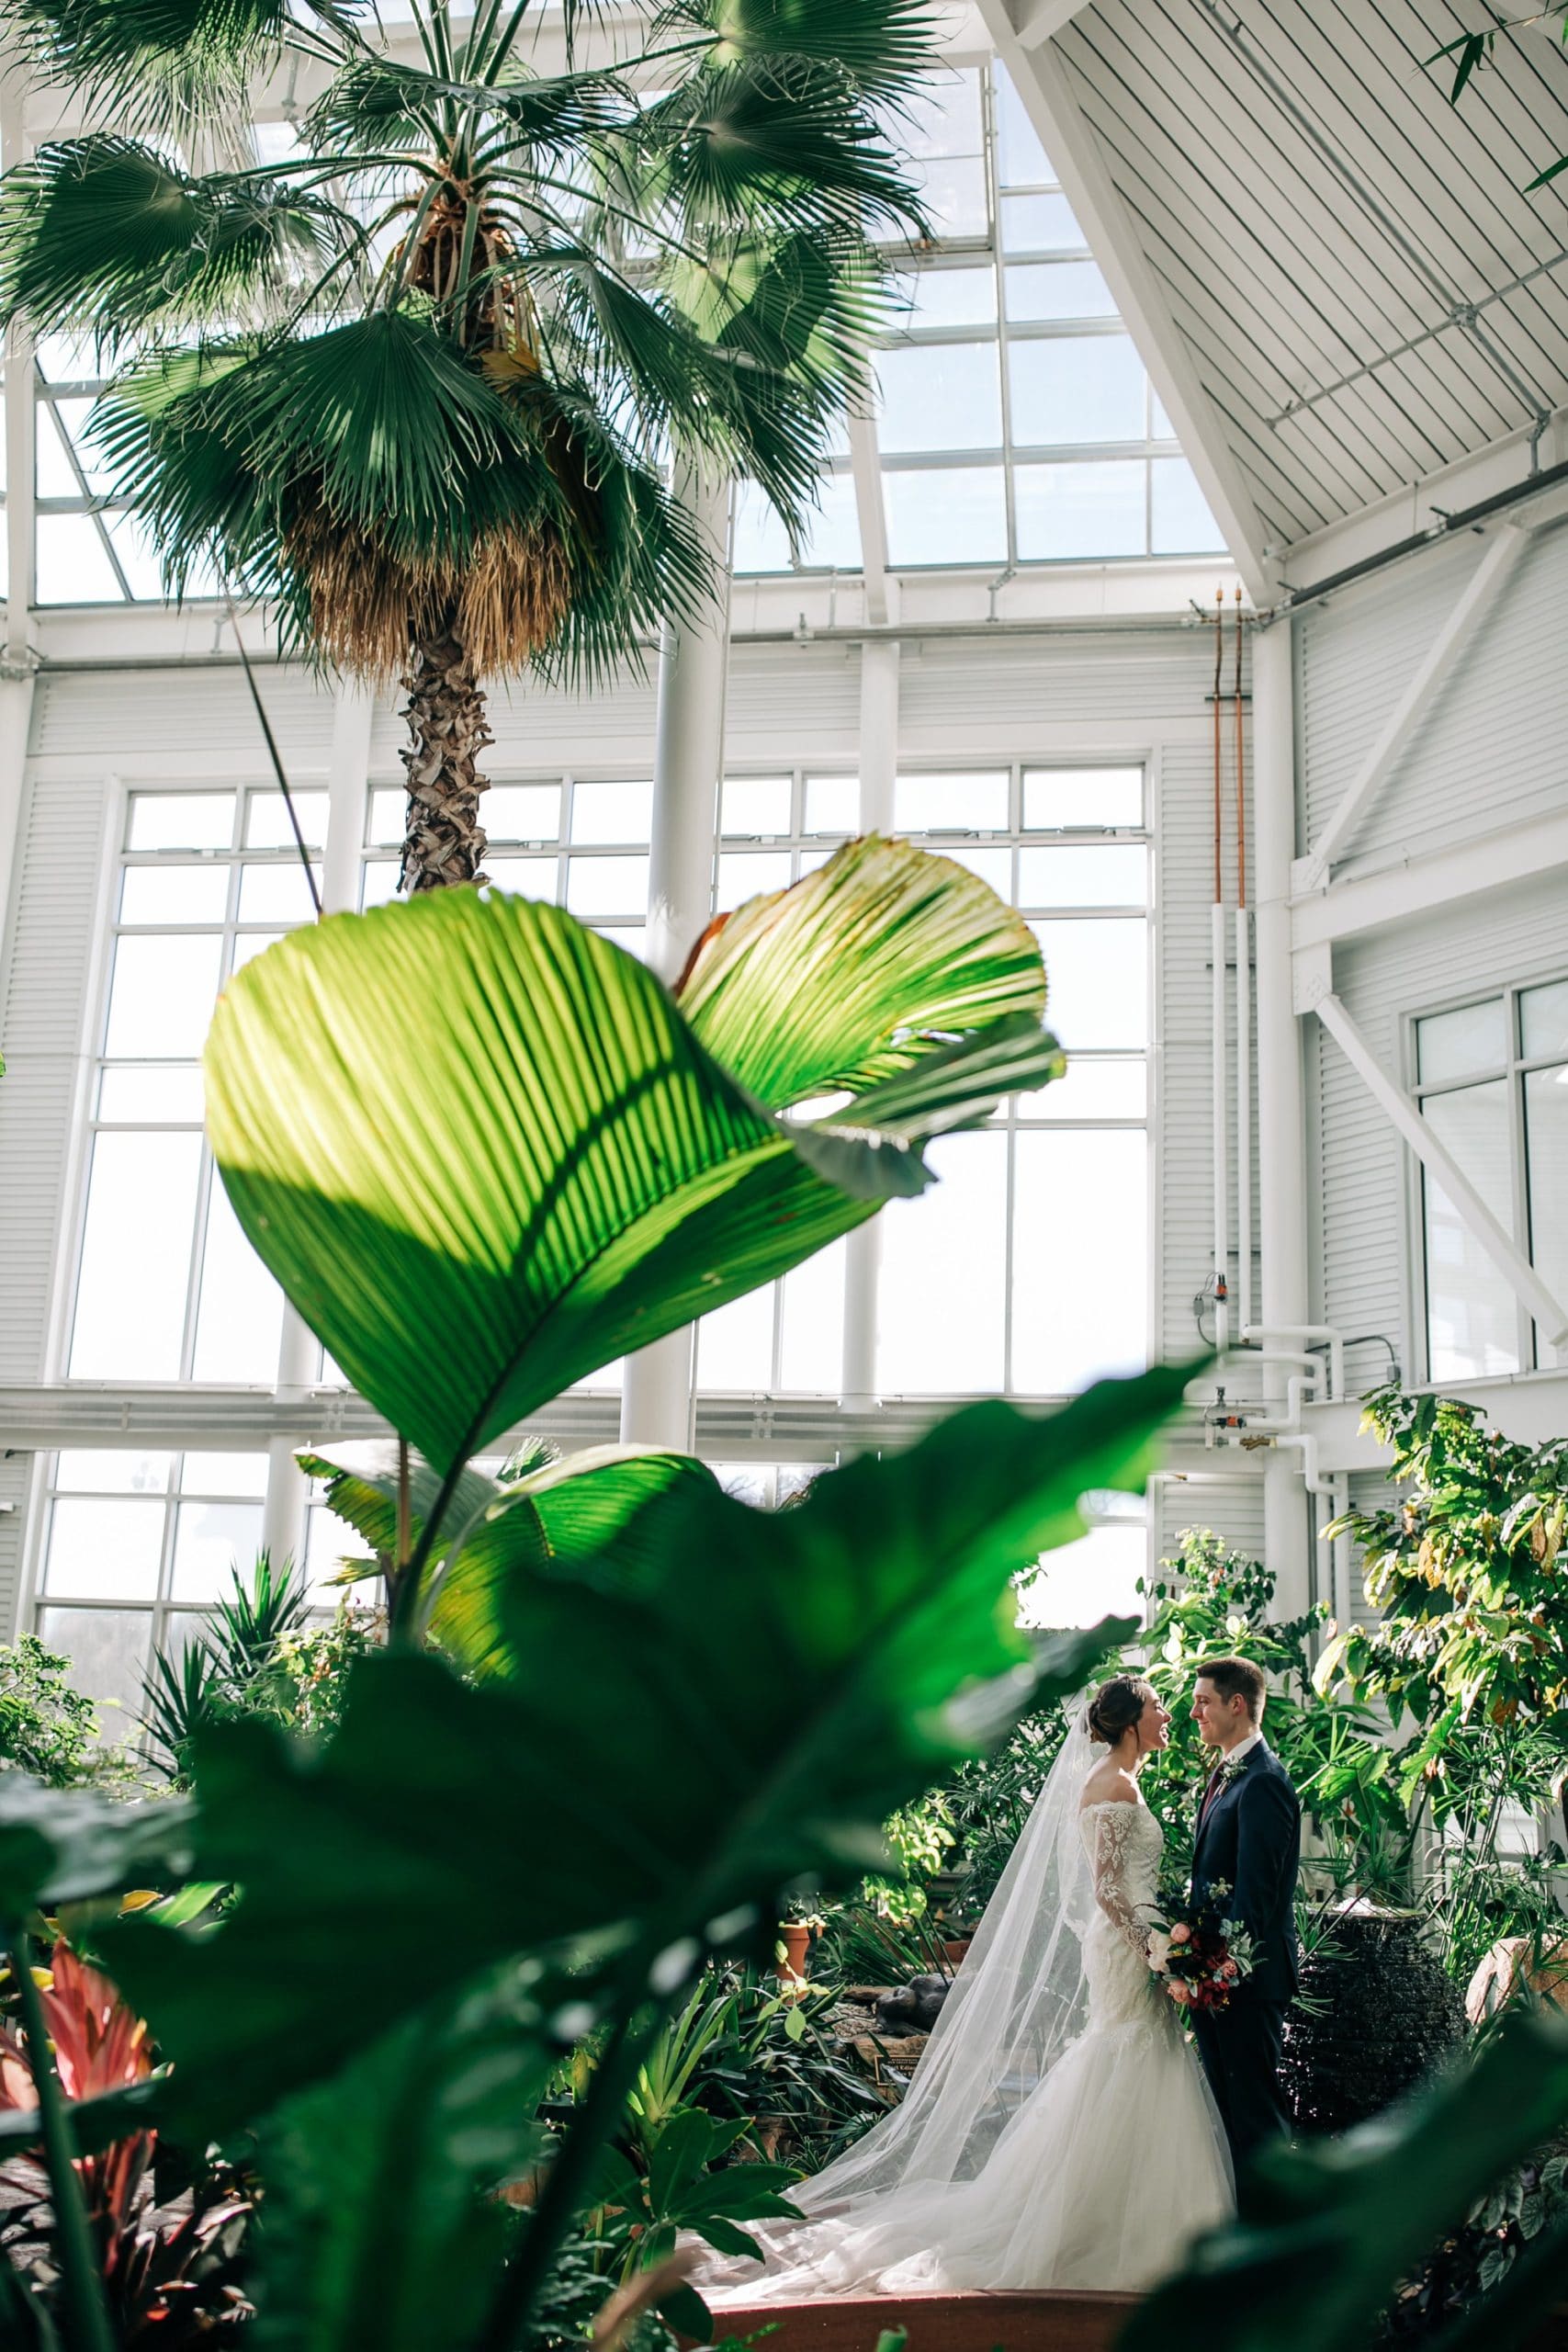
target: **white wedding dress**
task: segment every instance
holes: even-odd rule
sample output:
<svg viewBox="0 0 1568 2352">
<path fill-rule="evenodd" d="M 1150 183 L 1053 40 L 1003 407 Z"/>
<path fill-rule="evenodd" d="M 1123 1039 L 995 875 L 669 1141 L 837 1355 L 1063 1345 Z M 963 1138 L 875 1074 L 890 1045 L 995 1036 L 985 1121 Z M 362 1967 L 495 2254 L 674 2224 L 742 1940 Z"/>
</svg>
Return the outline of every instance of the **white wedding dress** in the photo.
<svg viewBox="0 0 1568 2352">
<path fill-rule="evenodd" d="M 824 2172 L 788 2192 L 808 2221 L 747 2225 L 764 2248 L 764 2262 L 705 2256 L 693 2281 L 716 2310 L 837 2296 L 1018 2289 L 1142 2291 L 1174 2267 L 1195 2237 L 1234 2210 L 1231 2168 L 1218 2111 L 1173 2008 L 1146 1965 L 1146 1922 L 1156 1898 L 1164 1835 L 1143 1803 L 1075 1804 L 1092 1758 L 1071 1754 L 1055 1769 L 900 2108 Z M 1046 1921 L 1029 1910 L 1055 1875 L 1059 1917 Z M 1034 1950 L 1038 1979 L 1009 1978 Z"/>
</svg>

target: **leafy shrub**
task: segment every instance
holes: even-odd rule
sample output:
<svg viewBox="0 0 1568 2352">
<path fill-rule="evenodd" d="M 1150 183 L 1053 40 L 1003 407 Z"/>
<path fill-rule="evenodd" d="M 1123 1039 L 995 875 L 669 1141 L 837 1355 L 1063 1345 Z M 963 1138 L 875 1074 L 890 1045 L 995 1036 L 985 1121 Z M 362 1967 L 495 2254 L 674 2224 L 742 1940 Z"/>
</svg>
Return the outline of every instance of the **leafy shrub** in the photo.
<svg viewBox="0 0 1568 2352">
<path fill-rule="evenodd" d="M 71 1660 L 45 1646 L 33 1634 L 24 1633 L 10 1645 L 0 1649 L 0 1769 L 21 1770 L 56 1790 L 89 1786 L 103 1778 L 105 1760 L 98 1745 L 99 1728 L 94 1703 L 70 1684 Z"/>
</svg>

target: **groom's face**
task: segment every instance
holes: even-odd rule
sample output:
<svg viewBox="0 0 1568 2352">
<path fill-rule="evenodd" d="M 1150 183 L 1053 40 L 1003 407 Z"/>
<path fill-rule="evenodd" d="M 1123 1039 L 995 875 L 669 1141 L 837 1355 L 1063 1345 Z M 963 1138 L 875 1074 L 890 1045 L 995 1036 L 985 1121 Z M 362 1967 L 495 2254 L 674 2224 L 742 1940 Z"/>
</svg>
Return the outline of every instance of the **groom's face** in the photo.
<svg viewBox="0 0 1568 2352">
<path fill-rule="evenodd" d="M 1204 1747 L 1224 1750 L 1240 1739 L 1251 1726 L 1245 1701 L 1239 1694 L 1228 1700 L 1206 1676 L 1196 1679 L 1191 1709 Z"/>
</svg>

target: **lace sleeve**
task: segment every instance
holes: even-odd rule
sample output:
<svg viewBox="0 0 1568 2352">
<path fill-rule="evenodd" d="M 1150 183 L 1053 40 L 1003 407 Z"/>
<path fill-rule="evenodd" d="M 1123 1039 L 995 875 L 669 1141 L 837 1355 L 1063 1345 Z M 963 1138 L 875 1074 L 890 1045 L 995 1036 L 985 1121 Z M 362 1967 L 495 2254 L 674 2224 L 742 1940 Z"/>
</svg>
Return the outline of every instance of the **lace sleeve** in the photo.
<svg viewBox="0 0 1568 2352">
<path fill-rule="evenodd" d="M 1147 1963 L 1149 1927 L 1140 1917 L 1126 1888 L 1126 1860 L 1128 1845 L 1138 1811 L 1132 1804 L 1110 1802 L 1095 1807 L 1090 1826 L 1090 1853 L 1095 1897 L 1099 1907 L 1142 1962 Z"/>
</svg>

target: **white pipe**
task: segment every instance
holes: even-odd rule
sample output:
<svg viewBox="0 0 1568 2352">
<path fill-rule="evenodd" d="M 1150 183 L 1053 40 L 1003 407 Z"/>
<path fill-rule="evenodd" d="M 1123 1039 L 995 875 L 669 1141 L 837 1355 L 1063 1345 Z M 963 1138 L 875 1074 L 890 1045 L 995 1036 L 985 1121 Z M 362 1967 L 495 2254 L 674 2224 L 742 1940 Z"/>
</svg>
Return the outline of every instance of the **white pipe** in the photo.
<svg viewBox="0 0 1568 2352">
<path fill-rule="evenodd" d="M 1351 1591 L 1351 1552 L 1349 1536 L 1341 1534 L 1330 1543 L 1331 1603 L 1333 1619 L 1341 1627 L 1348 1626 L 1353 1616 L 1353 1599 Z M 1330 1481 L 1334 1493 L 1333 1515 L 1335 1519 L 1342 1518 L 1349 1509 L 1349 1482 L 1348 1473 L 1332 1475 Z"/>
<path fill-rule="evenodd" d="M 1304 1102 L 1302 1048 L 1294 1004 L 1291 927 L 1292 867 L 1296 847 L 1292 624 L 1284 618 L 1255 633 L 1252 653 L 1255 1002 L 1257 1043 L 1258 1211 L 1261 1270 L 1260 1321 L 1267 1336 L 1293 1339 L 1310 1313 Z M 1309 1601 L 1310 1559 L 1304 1499 L 1289 1456 L 1272 1453 L 1265 1467 L 1265 1555 L 1277 1578 L 1278 1607 L 1285 1618 L 1303 1611 Z"/>
<path fill-rule="evenodd" d="M 1236 1110 L 1237 1255 L 1236 1285 L 1238 1326 L 1244 1330 L 1253 1318 L 1252 1053 L 1251 930 L 1249 910 L 1239 906 L 1235 913 L 1236 1014 Z"/>
<path fill-rule="evenodd" d="M 1306 1487 L 1312 1493 L 1332 1497 L 1335 1491 L 1332 1480 L 1325 1478 L 1321 1471 L 1319 1443 L 1317 1438 L 1310 1432 L 1282 1432 L 1275 1438 L 1276 1448 L 1300 1449 L 1303 1459 L 1303 1474 Z"/>
<path fill-rule="evenodd" d="M 1212 907 L 1212 1005 L 1213 1217 L 1213 1260 L 1215 1288 L 1215 1347 L 1223 1351 L 1228 1344 L 1230 1321 L 1227 1299 L 1229 1254 L 1228 1102 L 1226 971 L 1227 952 L 1225 910 L 1218 900 Z"/>
<path fill-rule="evenodd" d="M 1260 1323 L 1245 1327 L 1240 1335 L 1243 1340 L 1285 1338 L 1300 1338 L 1319 1340 L 1326 1343 L 1329 1377 L 1327 1395 L 1331 1397 L 1343 1397 L 1345 1385 L 1344 1363 L 1344 1338 L 1337 1326 L 1325 1324 L 1301 1323 L 1286 1324 Z"/>
</svg>

